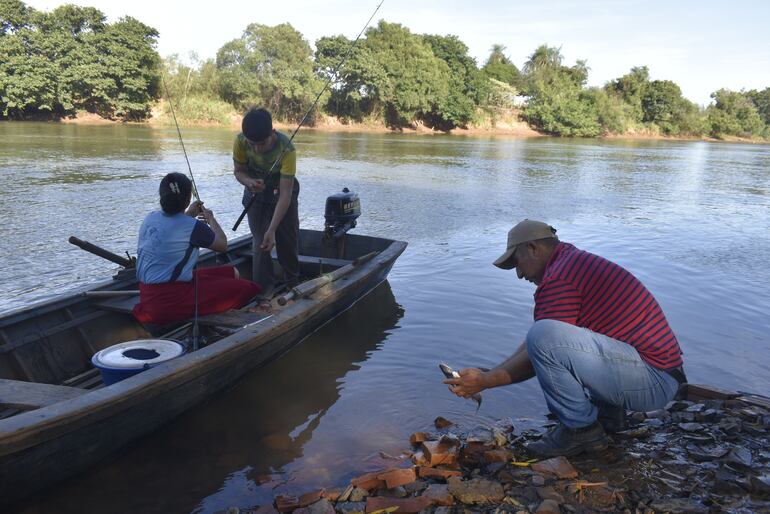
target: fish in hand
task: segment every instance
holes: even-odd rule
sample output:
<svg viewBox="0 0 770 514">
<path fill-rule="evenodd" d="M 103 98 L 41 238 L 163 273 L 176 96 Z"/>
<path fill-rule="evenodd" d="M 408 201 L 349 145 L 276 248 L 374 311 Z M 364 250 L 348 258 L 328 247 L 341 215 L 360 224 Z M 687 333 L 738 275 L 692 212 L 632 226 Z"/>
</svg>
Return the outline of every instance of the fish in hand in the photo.
<svg viewBox="0 0 770 514">
<path fill-rule="evenodd" d="M 440 363 L 439 366 L 440 369 L 447 379 L 451 379 L 456 378 L 460 378 L 460 374 L 444 363 Z M 477 403 L 477 407 L 476 412 L 478 412 L 480 408 L 482 401 L 482 397 L 480 393 L 476 393 L 469 397 Z"/>
</svg>

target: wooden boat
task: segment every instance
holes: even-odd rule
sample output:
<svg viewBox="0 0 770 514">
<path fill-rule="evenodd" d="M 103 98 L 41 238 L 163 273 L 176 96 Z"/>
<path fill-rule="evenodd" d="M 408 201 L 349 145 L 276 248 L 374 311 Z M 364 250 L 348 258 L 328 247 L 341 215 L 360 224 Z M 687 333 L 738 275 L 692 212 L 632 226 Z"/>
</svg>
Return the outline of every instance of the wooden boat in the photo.
<svg viewBox="0 0 770 514">
<path fill-rule="evenodd" d="M 244 309 L 198 318 L 207 345 L 106 387 L 98 370 L 90 364 L 93 353 L 121 342 L 152 337 L 181 340 L 190 332 L 190 321 L 152 333 L 133 318 L 129 311 L 139 298 L 130 292 L 137 288 L 134 269 L 123 269 L 111 280 L 0 317 L 0 505 L 9 504 L 91 466 L 134 439 L 148 433 L 241 378 L 247 372 L 286 351 L 383 282 L 398 256 L 406 249 L 406 242 L 349 234 L 332 244 L 322 231 L 300 231 L 300 261 L 302 277 L 308 280 L 272 301 L 273 311 L 256 313 Z M 249 276 L 251 267 L 251 238 L 247 236 L 231 242 L 225 255 L 202 251 L 199 266 L 210 266 L 229 262 L 237 267 L 243 276 Z"/>
</svg>

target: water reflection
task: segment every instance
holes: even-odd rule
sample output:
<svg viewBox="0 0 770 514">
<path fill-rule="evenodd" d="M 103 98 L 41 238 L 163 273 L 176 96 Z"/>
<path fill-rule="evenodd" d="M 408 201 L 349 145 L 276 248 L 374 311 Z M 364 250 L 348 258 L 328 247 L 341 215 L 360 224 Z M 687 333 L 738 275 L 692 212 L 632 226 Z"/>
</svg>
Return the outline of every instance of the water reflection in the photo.
<svg viewBox="0 0 770 514">
<path fill-rule="evenodd" d="M 306 474 L 310 471 L 325 486 L 347 470 L 340 461 L 321 459 L 309 470 L 304 465 L 292 470 L 291 463 L 305 456 L 305 448 L 319 424 L 338 400 L 346 385 L 346 376 L 355 370 L 385 343 L 404 313 L 396 301 L 389 284 L 385 282 L 347 311 L 286 354 L 248 376 L 234 388 L 207 405 L 197 408 L 126 450 L 115 460 L 55 488 L 35 499 L 20 512 L 27 514 L 49 512 L 70 513 L 91 512 L 214 512 L 234 505 L 245 506 L 269 502 L 277 491 L 302 492 L 315 481 Z M 131 494 L 141 484 L 141 493 Z"/>
</svg>

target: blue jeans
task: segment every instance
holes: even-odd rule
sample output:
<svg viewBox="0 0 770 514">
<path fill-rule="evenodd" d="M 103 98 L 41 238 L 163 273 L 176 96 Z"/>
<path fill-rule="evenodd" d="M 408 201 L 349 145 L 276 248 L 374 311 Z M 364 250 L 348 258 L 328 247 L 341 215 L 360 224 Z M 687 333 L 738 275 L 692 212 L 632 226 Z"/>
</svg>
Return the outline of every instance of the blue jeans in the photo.
<svg viewBox="0 0 770 514">
<path fill-rule="evenodd" d="M 604 405 L 613 406 L 635 411 L 649 411 L 664 407 L 676 394 L 679 384 L 671 375 L 644 362 L 636 350 L 630 345 L 592 331 L 555 320 L 539 320 L 534 323 L 526 336 L 526 347 L 549 409 L 568 428 L 578 428 L 590 425 L 598 418 L 598 406 Z"/>
</svg>

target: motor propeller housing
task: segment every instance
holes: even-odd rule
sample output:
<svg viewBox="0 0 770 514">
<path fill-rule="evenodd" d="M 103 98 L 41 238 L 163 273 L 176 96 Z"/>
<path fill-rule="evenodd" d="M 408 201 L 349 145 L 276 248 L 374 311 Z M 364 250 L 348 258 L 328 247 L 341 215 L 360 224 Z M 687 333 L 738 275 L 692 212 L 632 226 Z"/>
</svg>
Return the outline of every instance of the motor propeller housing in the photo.
<svg viewBox="0 0 770 514">
<path fill-rule="evenodd" d="M 325 212 L 325 235 L 330 238 L 337 238 L 343 235 L 356 226 L 357 220 L 361 213 L 360 199 L 356 193 L 352 192 L 346 187 L 339 193 L 334 194 L 328 197 L 326 201 Z"/>
</svg>

